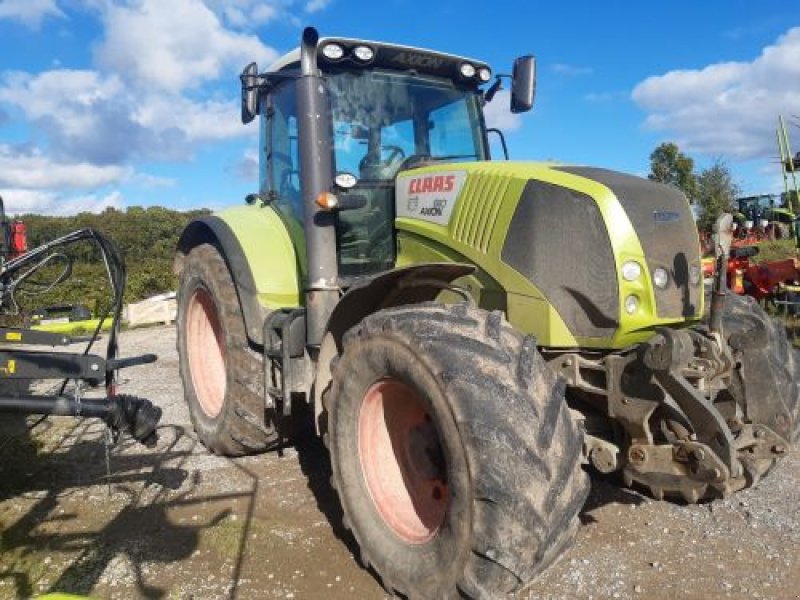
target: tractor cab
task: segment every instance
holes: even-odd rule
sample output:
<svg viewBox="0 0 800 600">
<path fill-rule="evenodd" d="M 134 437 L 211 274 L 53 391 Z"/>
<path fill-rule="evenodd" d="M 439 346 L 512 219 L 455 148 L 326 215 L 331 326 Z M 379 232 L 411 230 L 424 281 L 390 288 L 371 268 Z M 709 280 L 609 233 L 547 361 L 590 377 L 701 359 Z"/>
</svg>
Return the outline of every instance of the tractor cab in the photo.
<svg viewBox="0 0 800 600">
<path fill-rule="evenodd" d="M 330 37 L 319 41 L 316 61 L 325 89 L 324 115 L 317 122 L 318 134 L 330 136 L 332 173 L 338 198 L 335 228 L 339 280 L 385 271 L 395 265 L 395 178 L 400 171 L 433 163 L 486 161 L 490 158 L 482 107 L 488 97 L 479 87 L 493 79 L 490 68 L 481 61 L 409 47 Z M 275 206 L 284 218 L 293 223 L 292 230 L 301 236 L 304 211 L 301 188 L 302 160 L 298 141 L 297 82 L 301 75 L 299 49 L 284 56 L 260 75 L 252 64 L 243 73 L 243 122 L 261 116 L 260 196 Z M 513 111 L 520 112 L 531 107 L 533 87 L 533 60 L 526 56 L 527 72 L 523 78 L 519 65 L 517 80 L 527 86 L 527 91 L 515 88 Z"/>
</svg>

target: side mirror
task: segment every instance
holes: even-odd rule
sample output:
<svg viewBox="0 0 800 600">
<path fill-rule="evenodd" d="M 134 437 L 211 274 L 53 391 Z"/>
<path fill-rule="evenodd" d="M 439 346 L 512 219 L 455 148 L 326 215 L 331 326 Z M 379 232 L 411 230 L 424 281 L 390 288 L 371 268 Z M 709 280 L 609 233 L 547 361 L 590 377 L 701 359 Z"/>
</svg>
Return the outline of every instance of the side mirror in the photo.
<svg viewBox="0 0 800 600">
<path fill-rule="evenodd" d="M 516 58 L 513 65 L 510 108 L 512 113 L 520 113 L 529 111 L 533 106 L 535 91 L 535 81 L 536 77 L 535 66 L 535 58 L 530 55 Z"/>
<path fill-rule="evenodd" d="M 246 66 L 240 76 L 241 84 L 241 119 L 244 124 L 250 123 L 254 119 L 257 114 L 258 106 L 258 70 L 256 62 L 252 62 Z"/>
</svg>

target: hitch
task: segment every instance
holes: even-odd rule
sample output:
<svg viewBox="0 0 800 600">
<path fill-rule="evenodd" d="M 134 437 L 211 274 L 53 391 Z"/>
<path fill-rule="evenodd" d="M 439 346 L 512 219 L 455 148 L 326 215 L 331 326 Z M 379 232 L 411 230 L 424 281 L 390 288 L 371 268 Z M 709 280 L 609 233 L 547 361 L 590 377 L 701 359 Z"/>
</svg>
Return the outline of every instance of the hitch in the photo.
<svg viewBox="0 0 800 600">
<path fill-rule="evenodd" d="M 57 395 L 53 396 L 14 395 L 12 396 L 0 396 L 0 412 L 36 415 L 68 416 L 83 418 L 99 418 L 109 426 L 116 441 L 121 433 L 128 433 L 137 441 L 149 447 L 155 446 L 157 439 L 156 429 L 163 410 L 145 399 L 128 395 L 118 395 L 105 398 L 82 398 L 78 396 Z"/>
<path fill-rule="evenodd" d="M 732 477 L 737 478 L 743 474 L 742 466 L 737 457 L 733 435 L 724 418 L 715 405 L 685 378 L 684 373 L 690 366 L 690 362 L 694 356 L 694 342 L 690 333 L 684 330 L 673 330 L 664 328 L 658 330 L 658 334 L 644 348 L 643 361 L 646 367 L 652 370 L 658 382 L 668 394 L 672 397 L 689 420 L 699 441 L 705 444 L 717 455 Z"/>
</svg>

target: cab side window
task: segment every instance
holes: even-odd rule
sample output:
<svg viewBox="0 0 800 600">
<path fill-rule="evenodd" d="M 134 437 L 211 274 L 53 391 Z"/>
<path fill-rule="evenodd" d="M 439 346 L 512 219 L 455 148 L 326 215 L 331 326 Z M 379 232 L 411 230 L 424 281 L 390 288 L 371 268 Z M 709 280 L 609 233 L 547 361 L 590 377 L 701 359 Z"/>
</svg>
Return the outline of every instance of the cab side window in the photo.
<svg viewBox="0 0 800 600">
<path fill-rule="evenodd" d="M 296 112 L 296 96 L 294 82 L 290 81 L 281 85 L 268 96 L 262 135 L 265 142 L 266 162 L 262 178 L 262 191 L 274 199 L 279 209 L 302 222 L 303 216 L 300 188 L 297 117 Z"/>
</svg>

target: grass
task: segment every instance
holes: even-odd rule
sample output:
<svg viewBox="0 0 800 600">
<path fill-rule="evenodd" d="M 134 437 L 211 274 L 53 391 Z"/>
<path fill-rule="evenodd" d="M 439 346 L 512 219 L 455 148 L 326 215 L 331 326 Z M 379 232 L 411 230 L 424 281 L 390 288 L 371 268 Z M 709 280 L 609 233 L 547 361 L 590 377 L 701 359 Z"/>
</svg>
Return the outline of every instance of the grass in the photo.
<svg viewBox="0 0 800 600">
<path fill-rule="evenodd" d="M 756 244 L 759 249 L 759 253 L 751 260 L 756 263 L 760 263 L 790 258 L 798 258 L 798 252 L 793 239 L 787 239 L 787 240 L 767 241 Z"/>
</svg>

